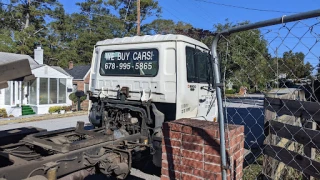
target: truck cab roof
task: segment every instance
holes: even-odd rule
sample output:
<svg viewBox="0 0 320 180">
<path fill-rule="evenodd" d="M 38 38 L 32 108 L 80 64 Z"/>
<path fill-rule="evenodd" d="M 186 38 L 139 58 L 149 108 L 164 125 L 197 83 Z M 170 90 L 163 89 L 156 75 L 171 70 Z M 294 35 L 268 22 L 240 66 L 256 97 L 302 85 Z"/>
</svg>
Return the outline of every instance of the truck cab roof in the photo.
<svg viewBox="0 0 320 180">
<path fill-rule="evenodd" d="M 129 44 L 146 43 L 158 42 L 177 41 L 181 41 L 196 45 L 209 50 L 209 49 L 205 44 L 201 42 L 184 35 L 175 34 L 171 34 L 163 35 L 158 34 L 156 35 L 148 35 L 140 36 L 126 37 L 120 38 L 108 39 L 101 41 L 97 42 L 96 46 L 111 45 Z"/>
</svg>

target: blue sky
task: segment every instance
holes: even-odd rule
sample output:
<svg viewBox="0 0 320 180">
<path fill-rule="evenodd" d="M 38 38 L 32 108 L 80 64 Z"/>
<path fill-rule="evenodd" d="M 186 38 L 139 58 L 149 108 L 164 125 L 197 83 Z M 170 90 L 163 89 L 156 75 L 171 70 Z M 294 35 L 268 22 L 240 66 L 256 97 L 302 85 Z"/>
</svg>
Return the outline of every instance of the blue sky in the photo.
<svg viewBox="0 0 320 180">
<path fill-rule="evenodd" d="M 222 6 L 216 5 L 207 2 L 213 2 L 245 7 L 252 8 L 275 10 L 281 11 L 292 12 L 302 12 L 315 9 L 320 7 L 320 1 L 318 0 L 271 0 L 243 0 L 239 1 L 233 0 L 159 0 L 160 5 L 163 9 L 162 18 L 168 19 L 172 19 L 176 21 L 182 21 L 187 22 L 198 28 L 212 29 L 212 24 L 220 22 L 224 22 L 227 18 L 233 22 L 239 22 L 249 20 L 253 22 L 266 19 L 277 17 L 284 15 L 290 15 L 289 13 L 285 13 L 265 12 L 248 10 Z M 71 13 L 79 10 L 75 3 L 83 1 L 84 0 L 59 0 L 64 6 L 67 12 Z"/>
<path fill-rule="evenodd" d="M 255 22 L 280 17 L 284 15 L 292 15 L 288 12 L 303 12 L 317 9 L 320 9 L 320 0 L 240 0 L 163 0 L 159 0 L 159 3 L 162 8 L 162 19 L 171 19 L 175 21 L 181 21 L 189 23 L 198 28 L 213 30 L 213 24 L 220 23 L 224 23 L 226 19 L 233 23 L 246 21 Z M 294 37 L 294 35 L 301 37 L 303 33 L 309 30 L 305 24 L 299 22 L 291 32 L 283 45 L 281 39 L 277 38 L 273 41 L 272 41 L 274 37 L 284 37 L 288 31 L 287 29 L 283 28 L 279 31 L 280 25 L 261 29 L 263 33 L 270 32 L 264 36 L 270 43 L 270 53 L 274 53 L 275 47 L 279 47 L 278 52 L 281 57 L 282 53 L 291 49 L 304 52 L 307 56 L 305 60 L 310 62 L 314 67 L 318 62 L 318 58 L 320 55 L 320 44 L 317 43 L 313 48 L 311 52 L 308 48 L 314 45 L 317 38 L 320 42 L 320 36 L 316 34 L 307 34 L 300 40 Z M 67 12 L 71 13 L 79 11 L 79 7 L 74 4 L 85 0 L 59 0 L 64 6 Z M 286 11 L 284 12 L 271 12 L 250 10 L 214 4 L 215 3 L 251 8 L 278 11 Z M 320 32 L 320 25 L 314 28 L 314 32 Z M 314 23 L 313 21 L 305 21 L 308 25 Z M 287 27 L 295 26 L 292 22 L 291 24 L 287 24 Z M 151 21 L 155 18 L 150 18 L 147 22 Z"/>
</svg>

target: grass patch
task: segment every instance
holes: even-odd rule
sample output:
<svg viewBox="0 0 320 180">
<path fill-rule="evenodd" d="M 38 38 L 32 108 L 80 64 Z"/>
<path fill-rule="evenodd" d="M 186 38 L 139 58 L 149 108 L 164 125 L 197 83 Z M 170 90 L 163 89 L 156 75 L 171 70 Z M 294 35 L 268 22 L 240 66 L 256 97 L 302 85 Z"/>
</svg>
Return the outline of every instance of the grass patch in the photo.
<svg viewBox="0 0 320 180">
<path fill-rule="evenodd" d="M 243 170 L 243 175 L 242 179 L 245 180 L 253 180 L 258 178 L 259 174 L 261 174 L 261 173 L 263 169 L 263 156 L 260 156 L 260 157 L 256 159 L 255 163 L 252 164 L 248 166 L 244 169 Z"/>
</svg>

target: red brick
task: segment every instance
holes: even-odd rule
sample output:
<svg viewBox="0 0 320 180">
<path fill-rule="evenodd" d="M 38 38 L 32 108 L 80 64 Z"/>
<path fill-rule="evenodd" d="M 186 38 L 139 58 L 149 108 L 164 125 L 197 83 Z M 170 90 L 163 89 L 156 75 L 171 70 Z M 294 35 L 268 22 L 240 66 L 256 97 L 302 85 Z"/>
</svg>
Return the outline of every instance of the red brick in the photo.
<svg viewBox="0 0 320 180">
<path fill-rule="evenodd" d="M 229 127 L 229 131 L 225 131 L 225 135 L 226 139 L 236 137 L 239 135 L 244 133 L 244 126 L 240 125 L 236 125 L 232 127 Z"/>
<path fill-rule="evenodd" d="M 203 177 L 201 178 L 207 179 L 211 179 L 209 180 L 213 179 L 216 179 L 217 174 L 213 173 L 209 171 L 205 171 L 200 169 L 195 169 L 193 174 L 196 176 Z"/>
<path fill-rule="evenodd" d="M 236 144 L 239 144 L 244 141 L 244 134 L 241 134 L 235 137 L 236 141 Z"/>
<path fill-rule="evenodd" d="M 215 180 L 221 180 L 222 178 L 222 177 L 221 173 L 216 173 L 215 176 Z"/>
<path fill-rule="evenodd" d="M 184 166 L 189 166 L 200 169 L 203 169 L 203 163 L 202 161 L 198 161 L 193 159 L 189 159 L 183 158 L 181 160 L 181 164 L 186 165 Z"/>
<path fill-rule="evenodd" d="M 205 154 L 214 155 L 220 155 L 220 147 L 206 145 L 204 147 L 204 152 Z"/>
<path fill-rule="evenodd" d="M 235 137 L 231 139 L 227 139 L 226 142 L 226 146 L 227 148 L 232 147 L 233 147 L 238 144 L 237 138 Z"/>
<path fill-rule="evenodd" d="M 210 171 L 216 173 L 217 173 L 221 172 L 221 168 L 220 165 L 205 163 L 204 164 L 204 170 Z"/>
<path fill-rule="evenodd" d="M 182 135 L 182 141 L 196 144 L 203 144 L 204 142 L 203 138 L 199 136 L 191 135 L 185 134 L 187 135 Z"/>
<path fill-rule="evenodd" d="M 231 179 L 230 180 L 233 179 L 234 179 L 234 170 L 232 170 L 228 169 L 227 172 L 227 179 Z M 231 177 L 232 177 L 233 178 L 231 178 Z"/>
<path fill-rule="evenodd" d="M 243 175 L 243 171 L 242 171 L 236 175 L 236 179 L 242 179 Z"/>
<path fill-rule="evenodd" d="M 243 141 L 239 143 L 240 145 L 240 149 L 243 149 L 244 147 L 244 141 Z"/>
<path fill-rule="evenodd" d="M 183 126 L 181 132 L 188 134 L 192 134 L 192 127 L 188 126 Z"/>
<path fill-rule="evenodd" d="M 170 147 L 163 145 L 162 146 L 162 153 L 164 153 L 176 155 L 181 155 L 181 149 L 177 147 Z"/>
<path fill-rule="evenodd" d="M 181 175 L 181 179 L 184 180 L 201 180 L 203 179 L 189 174 L 186 174 L 182 173 Z"/>
<path fill-rule="evenodd" d="M 203 134 L 205 137 L 209 137 L 214 138 L 214 139 L 219 138 L 219 127 L 217 126 L 206 126 L 208 127 L 204 127 L 203 130 Z"/>
<path fill-rule="evenodd" d="M 239 126 L 237 129 L 237 133 L 236 131 L 237 135 L 239 134 L 243 134 L 244 132 L 244 126 L 242 125 L 243 126 Z"/>
<path fill-rule="evenodd" d="M 166 130 L 181 132 L 181 130 L 183 126 L 183 125 L 172 122 L 167 122 L 169 123 L 163 123 L 163 124 L 162 128 Z"/>
<path fill-rule="evenodd" d="M 236 145 L 230 149 L 230 153 L 232 154 L 238 151 L 239 151 L 241 146 L 240 147 L 240 143 Z"/>
<path fill-rule="evenodd" d="M 170 178 L 168 176 L 162 175 L 161 176 L 161 180 L 170 180 Z"/>
<path fill-rule="evenodd" d="M 180 164 L 181 160 L 181 157 L 179 156 L 174 155 L 170 154 L 162 153 L 162 161 L 166 161 L 170 163 L 168 163 L 169 165 L 169 167 L 171 167 L 170 164 Z"/>
<path fill-rule="evenodd" d="M 195 159 L 201 161 L 203 160 L 203 154 L 199 152 L 185 150 L 181 150 L 181 156 L 186 158 Z"/>
<path fill-rule="evenodd" d="M 241 171 L 242 173 L 243 168 L 243 167 L 244 166 L 240 165 L 236 167 L 236 174 L 240 173 Z"/>
<path fill-rule="evenodd" d="M 162 139 L 162 144 L 165 144 L 166 146 L 173 147 L 181 147 L 181 141 L 179 140 L 166 139 Z"/>
<path fill-rule="evenodd" d="M 234 160 L 238 160 L 241 156 L 241 150 L 237 151 L 237 152 L 233 154 L 233 158 Z"/>
<path fill-rule="evenodd" d="M 212 155 L 205 154 L 204 157 L 204 161 L 210 163 L 220 164 L 221 163 L 221 159 L 220 156 L 210 156 Z"/>
<path fill-rule="evenodd" d="M 177 171 L 186 173 L 191 174 L 193 174 L 193 170 L 195 169 L 189 166 L 182 165 L 176 164 L 178 165 L 174 165 L 174 170 Z"/>
<path fill-rule="evenodd" d="M 168 131 L 167 133 L 165 129 L 163 132 L 163 134 L 165 139 L 168 139 L 173 140 L 171 139 L 181 140 L 181 133 L 180 132 Z"/>
<path fill-rule="evenodd" d="M 239 144 L 244 141 L 244 134 L 241 134 L 239 135 L 228 138 L 226 138 L 226 143 L 228 143 L 233 144 L 229 146 L 232 147 L 237 144 Z"/>
<path fill-rule="evenodd" d="M 244 158 L 240 158 L 236 160 L 236 162 L 235 166 L 238 167 L 238 166 L 243 164 L 244 160 Z"/>
<path fill-rule="evenodd" d="M 196 151 L 202 152 L 203 150 L 203 145 L 199 145 L 190 143 L 182 142 L 182 149 Z"/>
<path fill-rule="evenodd" d="M 167 161 L 163 160 L 162 159 L 162 164 L 161 168 L 170 169 Z"/>
<path fill-rule="evenodd" d="M 209 136 L 205 136 L 204 139 L 204 144 L 207 145 L 216 146 L 220 146 L 220 139 L 211 137 Z"/>
<path fill-rule="evenodd" d="M 234 129 L 227 131 L 227 129 L 225 129 L 225 138 L 227 139 L 235 137 L 236 135 L 237 130 L 235 129 Z"/>
<path fill-rule="evenodd" d="M 170 178 L 171 179 L 180 179 L 181 177 L 181 173 L 176 171 L 172 171 L 167 169 L 162 168 L 161 170 L 161 174 L 166 176 Z"/>
</svg>

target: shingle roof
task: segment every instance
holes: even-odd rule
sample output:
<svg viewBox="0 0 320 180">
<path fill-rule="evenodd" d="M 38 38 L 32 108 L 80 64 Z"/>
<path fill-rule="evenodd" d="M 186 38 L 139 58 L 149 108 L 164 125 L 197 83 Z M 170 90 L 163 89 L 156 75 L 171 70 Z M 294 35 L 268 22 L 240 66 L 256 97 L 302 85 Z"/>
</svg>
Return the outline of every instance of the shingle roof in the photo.
<svg viewBox="0 0 320 180">
<path fill-rule="evenodd" d="M 75 66 L 71 69 L 64 69 L 67 73 L 71 75 L 74 79 L 75 80 L 79 79 L 83 80 L 84 79 L 86 74 L 87 74 L 91 67 L 91 65 L 78 65 L 76 66 Z"/>
<path fill-rule="evenodd" d="M 65 70 L 58 66 L 49 66 L 60 72 L 68 76 L 72 76 L 70 74 L 65 71 Z"/>
<path fill-rule="evenodd" d="M 4 52 L 0 52 L 0 61 L 2 62 L 18 60 L 27 59 L 29 60 L 30 68 L 33 69 L 43 66 L 43 64 L 39 65 L 35 60 L 28 55 L 18 54 Z"/>
</svg>

